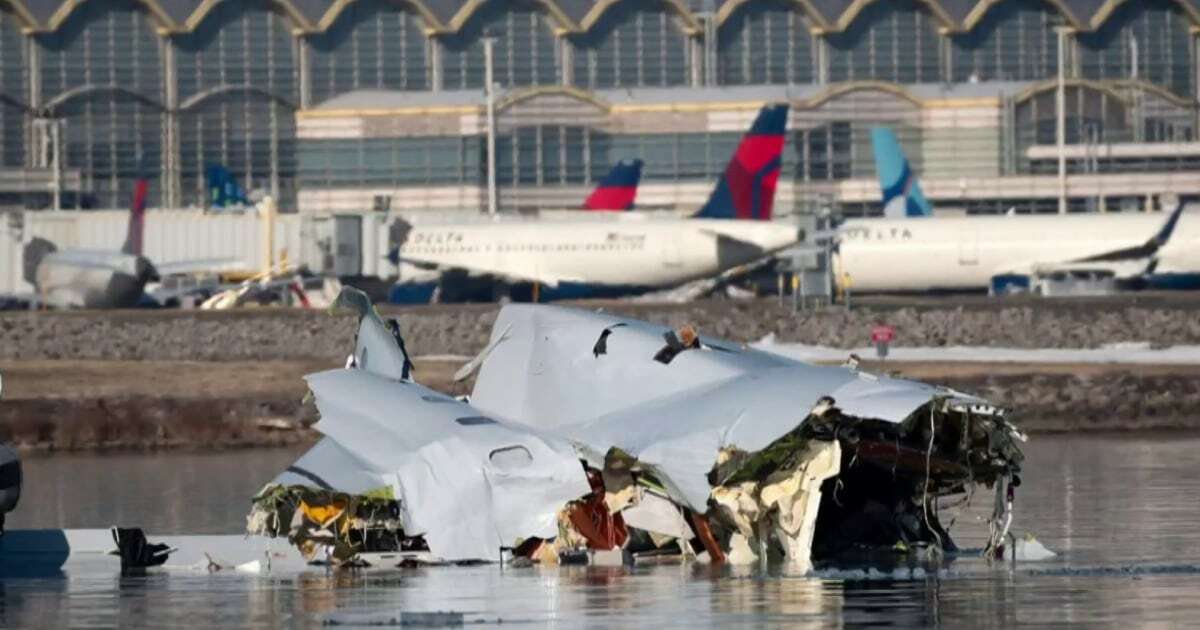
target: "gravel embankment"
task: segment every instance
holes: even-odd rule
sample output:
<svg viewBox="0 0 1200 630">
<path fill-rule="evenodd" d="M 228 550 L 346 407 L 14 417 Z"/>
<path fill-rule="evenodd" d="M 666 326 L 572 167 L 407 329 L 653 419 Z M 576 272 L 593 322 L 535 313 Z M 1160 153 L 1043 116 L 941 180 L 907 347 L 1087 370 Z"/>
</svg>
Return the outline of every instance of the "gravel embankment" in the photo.
<svg viewBox="0 0 1200 630">
<path fill-rule="evenodd" d="M 133 312 L 0 313 L 0 370 L 5 376 L 4 402 L 0 407 L 0 439 L 23 448 L 48 451 L 117 448 L 211 448 L 264 446 L 310 442 L 317 437 L 308 427 L 316 411 L 302 403 L 304 374 L 341 365 L 353 342 L 354 316 L 292 310 L 249 310 L 237 312 L 137 311 Z M 588 306 L 672 326 L 692 323 L 705 335 L 754 342 L 772 333 L 777 340 L 847 348 L 866 345 L 870 326 L 882 319 L 898 328 L 900 346 L 985 345 L 1026 348 L 1089 348 L 1117 342 L 1147 342 L 1156 346 L 1200 344 L 1200 300 L 1158 300 L 1150 303 L 1069 301 L 1021 304 L 928 300 L 794 313 L 769 299 L 750 302 L 711 301 L 685 305 L 622 303 L 593 304 Z M 974 393 L 1016 410 L 1018 424 L 1033 432 L 1114 430 L 1193 429 L 1200 427 L 1200 366 L 1044 365 L 891 362 L 869 367 Z M 384 310 L 386 315 L 399 317 L 409 348 L 415 356 L 476 354 L 486 343 L 499 307 L 492 305 L 453 305 Z M 458 394 L 470 388 L 448 380 L 461 361 L 452 359 L 419 364 L 418 376 L 425 384 Z"/>
<path fill-rule="evenodd" d="M 1200 311 L 1189 306 L 1071 303 L 984 308 L 957 306 L 878 306 L 793 313 L 770 299 L 751 301 L 707 301 L 684 305 L 603 304 L 605 310 L 675 326 L 691 322 L 703 334 L 741 341 L 757 341 L 772 333 L 777 340 L 847 348 L 866 345 L 870 327 L 880 319 L 898 328 L 897 346 L 971 345 L 1028 348 L 1092 348 L 1116 342 L 1148 342 L 1155 346 L 1200 344 Z M 223 313 L 178 311 L 45 313 L 0 313 L 0 359 L 190 360 L 195 361 L 333 359 L 345 356 L 353 339 L 354 320 L 350 315 L 307 311 L 263 310 Z M 486 344 L 498 307 L 491 305 L 449 305 L 386 310 L 400 319 L 407 343 L 414 355 L 473 355 Z"/>
</svg>

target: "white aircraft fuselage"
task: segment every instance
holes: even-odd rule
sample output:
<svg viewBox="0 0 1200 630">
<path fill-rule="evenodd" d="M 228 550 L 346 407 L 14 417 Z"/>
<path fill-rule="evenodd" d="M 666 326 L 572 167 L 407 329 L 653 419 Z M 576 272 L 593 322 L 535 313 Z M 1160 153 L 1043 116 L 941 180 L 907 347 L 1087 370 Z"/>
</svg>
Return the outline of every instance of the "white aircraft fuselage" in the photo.
<svg viewBox="0 0 1200 630">
<path fill-rule="evenodd" d="M 128 308 L 136 305 L 141 297 L 146 282 L 155 276 L 154 267 L 145 257 L 125 253 L 94 250 L 64 250 L 47 254 L 39 262 L 36 269 L 36 286 L 39 297 L 45 304 L 58 308 Z"/>
<path fill-rule="evenodd" d="M 608 219 L 518 221 L 414 226 L 399 251 L 400 259 L 417 264 L 462 269 L 474 274 L 499 276 L 511 280 L 537 282 L 553 287 L 562 284 L 577 284 L 597 287 L 640 289 L 664 288 L 720 273 L 785 248 L 800 240 L 798 227 L 781 222 L 690 218 L 650 218 L 633 215 L 618 215 Z"/>
<path fill-rule="evenodd" d="M 1012 273 L 1034 273 L 1113 251 L 1139 246 L 1159 232 L 1167 218 L 1167 213 L 1136 213 L 948 217 L 849 220 L 838 229 L 839 244 L 833 259 L 835 281 L 844 286 L 847 273 L 852 291 L 879 292 L 911 292 L 935 290 L 986 290 L 995 275 Z M 1200 278 L 1200 213 L 1185 210 L 1170 241 L 1158 251 L 1154 276 L 1166 279 L 1174 278 L 1193 282 Z M 1107 269 L 1126 269 L 1133 274 L 1145 268 L 1149 260 L 1104 264 Z"/>
</svg>

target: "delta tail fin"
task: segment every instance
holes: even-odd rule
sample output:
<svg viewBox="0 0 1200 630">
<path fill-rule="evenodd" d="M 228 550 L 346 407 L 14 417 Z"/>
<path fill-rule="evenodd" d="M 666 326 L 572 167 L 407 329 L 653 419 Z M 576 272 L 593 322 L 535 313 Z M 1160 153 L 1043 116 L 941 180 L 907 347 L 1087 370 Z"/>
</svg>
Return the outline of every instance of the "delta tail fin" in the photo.
<svg viewBox="0 0 1200 630">
<path fill-rule="evenodd" d="M 743 219 L 770 220 L 780 170 L 788 115 L 788 104 L 773 104 L 762 108 L 750 129 L 742 139 L 725 171 L 707 202 L 694 216 L 695 218 L 718 219 Z"/>
<path fill-rule="evenodd" d="M 225 208 L 251 205 L 245 193 L 228 169 L 222 164 L 214 163 L 206 166 L 206 179 L 210 206 L 216 208 Z"/>
<path fill-rule="evenodd" d="M 596 188 L 587 198 L 583 204 L 586 209 L 594 211 L 624 211 L 633 209 L 643 166 L 643 161 L 639 159 L 623 160 L 616 163 L 607 175 L 601 180 Z"/>
<path fill-rule="evenodd" d="M 123 253 L 141 257 L 143 251 L 143 241 L 146 203 L 148 192 L 148 181 L 143 177 L 139 177 L 135 183 L 126 240 L 122 249 Z"/>
<path fill-rule="evenodd" d="M 895 135 L 890 128 L 876 127 L 871 130 L 872 146 L 881 189 L 885 217 L 892 218 L 931 216 L 933 209 L 921 190 L 918 180 L 901 148 Z"/>
</svg>

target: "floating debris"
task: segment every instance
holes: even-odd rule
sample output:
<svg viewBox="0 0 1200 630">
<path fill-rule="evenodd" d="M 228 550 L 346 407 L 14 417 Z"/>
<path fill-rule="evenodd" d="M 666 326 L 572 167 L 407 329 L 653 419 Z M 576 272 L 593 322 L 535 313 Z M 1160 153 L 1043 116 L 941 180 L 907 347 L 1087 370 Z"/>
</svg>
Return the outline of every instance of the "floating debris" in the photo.
<svg viewBox="0 0 1200 630">
<path fill-rule="evenodd" d="M 669 556 L 715 562 L 764 562 L 774 557 L 810 569 L 813 560 L 867 553 L 938 553 L 957 549 L 939 516 L 940 501 L 990 487 L 996 495 L 985 554 L 994 558 L 1045 555 L 1032 542 L 1015 540 L 1009 533 L 1025 438 L 1007 419 L 1007 411 L 962 392 L 868 373 L 855 365 L 815 366 L 701 336 L 693 326 L 672 329 L 600 313 L 541 305 L 507 305 L 498 316 L 489 344 L 459 372 L 477 375 L 472 395 L 460 401 L 415 383 L 398 329 L 385 323 L 362 293 L 347 287 L 335 303 L 359 312 L 359 330 L 347 367 L 305 377 L 322 418 L 314 427 L 326 437 L 256 497 L 248 525 L 251 533 L 288 538 L 311 558 L 323 553 L 343 564 L 370 550 L 426 547 L 431 557 L 446 561 L 512 561 L 514 565 L 587 561 L 626 562 Z"/>
</svg>

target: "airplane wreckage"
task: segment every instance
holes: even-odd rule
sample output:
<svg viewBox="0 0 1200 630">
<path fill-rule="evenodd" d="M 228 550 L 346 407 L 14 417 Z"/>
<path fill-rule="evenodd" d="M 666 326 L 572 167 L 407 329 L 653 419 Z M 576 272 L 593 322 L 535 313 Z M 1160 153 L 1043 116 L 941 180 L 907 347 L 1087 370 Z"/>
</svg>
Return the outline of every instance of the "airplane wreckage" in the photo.
<svg viewBox="0 0 1200 630">
<path fill-rule="evenodd" d="M 434 561 L 570 562 L 608 551 L 625 560 L 676 553 L 712 562 L 748 563 L 776 558 L 811 567 L 813 562 L 878 551 L 895 554 L 897 549 L 956 550 L 939 517 L 939 501 L 989 487 L 996 497 L 985 555 L 1003 557 L 1012 518 L 1013 491 L 1018 485 L 1024 435 L 1005 418 L 1005 411 L 982 399 L 944 388 L 871 374 L 853 365 L 815 366 L 701 336 L 689 327 L 677 330 L 603 313 L 543 305 L 509 304 L 500 311 L 488 345 L 455 376 L 459 381 L 477 375 L 470 398 L 453 398 L 416 383 L 396 322 L 382 320 L 363 293 L 347 287 L 334 304 L 355 309 L 361 315 L 354 351 L 346 367 L 305 377 L 321 417 L 315 426 L 325 437 L 252 499 L 248 532 L 291 541 L 309 559 L 353 566 L 401 553 Z"/>
</svg>

